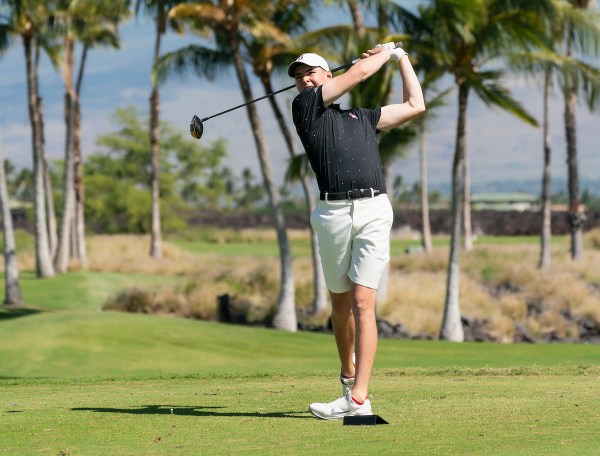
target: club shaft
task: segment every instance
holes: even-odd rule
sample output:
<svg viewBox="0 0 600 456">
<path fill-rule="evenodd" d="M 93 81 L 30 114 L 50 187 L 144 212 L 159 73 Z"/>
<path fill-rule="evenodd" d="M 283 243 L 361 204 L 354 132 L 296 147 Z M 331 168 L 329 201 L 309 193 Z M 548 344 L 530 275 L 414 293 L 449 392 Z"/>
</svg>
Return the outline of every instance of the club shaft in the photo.
<svg viewBox="0 0 600 456">
<path fill-rule="evenodd" d="M 201 122 L 205 122 L 207 120 L 221 115 L 229 112 L 246 106 L 266 98 L 271 97 L 277 94 L 288 90 L 295 87 L 295 84 L 290 86 L 286 87 L 274 92 L 270 93 L 246 103 L 236 106 L 224 111 L 205 118 L 201 119 Z"/>
<path fill-rule="evenodd" d="M 286 91 L 295 87 L 295 84 L 265 95 L 255 99 L 248 102 L 231 108 L 216 114 L 200 119 L 202 123 L 210 119 L 232 111 L 246 106 L 256 102 L 273 96 L 282 92 Z M 330 71 L 336 72 L 349 67 L 355 64 L 359 60 L 357 59 L 352 62 L 338 67 Z"/>
</svg>

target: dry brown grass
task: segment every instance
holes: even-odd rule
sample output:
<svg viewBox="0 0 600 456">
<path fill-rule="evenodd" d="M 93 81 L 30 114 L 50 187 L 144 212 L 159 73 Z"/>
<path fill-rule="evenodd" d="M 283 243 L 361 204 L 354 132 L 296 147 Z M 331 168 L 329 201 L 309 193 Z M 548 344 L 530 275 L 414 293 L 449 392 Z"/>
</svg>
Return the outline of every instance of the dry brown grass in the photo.
<svg viewBox="0 0 600 456">
<path fill-rule="evenodd" d="M 590 318 L 600 322 L 600 229 L 586 234 L 584 260 L 576 263 L 570 260 L 567 243 L 552 244 L 552 266 L 544 270 L 537 269 L 538 245 L 494 245 L 476 246 L 472 252 L 461 252 L 460 304 L 463 315 L 486 322 L 488 331 L 501 341 L 512 341 L 516 322 L 521 323 L 533 336 L 545 336 L 552 333 L 561 337 L 577 337 L 577 326 L 573 321 L 578 318 Z M 181 281 L 171 288 L 155 291 L 155 298 L 164 309 L 182 315 L 205 319 L 215 319 L 217 312 L 217 296 L 226 293 L 252 302 L 266 313 L 271 312 L 278 295 L 279 263 L 277 258 L 243 258 L 189 253 L 167 242 L 163 242 L 164 258 L 155 261 L 148 257 L 149 236 L 117 235 L 113 236 L 91 236 L 88 240 L 89 270 L 181 276 Z M 446 289 L 447 248 L 439 248 L 430 254 L 399 254 L 391 260 L 388 303 L 380 309 L 380 316 L 394 323 L 402 323 L 411 333 L 435 336 L 439 333 Z M 312 272 L 310 259 L 305 258 L 293 261 L 297 308 L 307 310 L 312 303 Z M 224 239 L 235 236 L 236 241 L 259 242 L 276 241 L 273 230 L 244 230 L 236 233 L 225 233 Z M 34 252 L 19 252 L 20 269 L 34 269 Z M 290 231 L 290 239 L 308 239 L 307 231 Z M 312 323 L 325 323 L 328 315 L 312 317 Z"/>
<path fill-rule="evenodd" d="M 89 262 L 89 270 L 96 271 L 168 275 L 178 275 L 182 277 L 179 284 L 171 288 L 156 290 L 149 299 L 159 304 L 149 303 L 150 308 L 153 304 L 159 313 L 172 313 L 186 317 L 213 320 L 217 318 L 217 296 L 226 294 L 252 302 L 261 314 L 268 314 L 273 311 L 273 306 L 277 299 L 279 275 L 279 260 L 275 258 L 239 258 L 215 255 L 200 255 L 187 252 L 167 242 L 163 242 L 163 258 L 157 260 L 148 258 L 148 249 L 150 240 L 148 236 L 116 235 L 114 236 L 96 236 L 88 238 Z M 309 308 L 312 298 L 312 273 L 310 260 L 302 259 L 294 262 L 294 273 L 296 289 L 296 302 L 298 308 Z M 256 242 L 275 241 L 275 235 L 263 230 L 249 230 L 241 232 L 235 240 L 252 239 Z M 297 238 L 301 233 L 293 232 L 291 237 Z"/>
<path fill-rule="evenodd" d="M 163 259 L 155 260 L 149 258 L 150 237 L 135 235 L 100 235 L 88 237 L 87 244 L 89 263 L 89 270 L 94 271 L 152 274 L 167 274 L 178 275 L 192 273 L 207 260 L 184 251 L 167 242 L 163 242 Z"/>
<path fill-rule="evenodd" d="M 578 334 L 576 320 L 587 317 L 600 322 L 600 229 L 587 234 L 584 238 L 586 245 L 584 260 L 580 262 L 571 262 L 567 244 L 552 245 L 552 266 L 543 270 L 537 268 L 539 249 L 538 245 L 511 245 L 477 246 L 472 252 L 461 252 L 460 302 L 462 315 L 487 322 L 487 330 L 499 341 L 511 342 L 515 331 L 515 323 L 521 323 L 534 337 L 547 337 L 551 334 L 564 338 L 576 338 Z M 389 302 L 381 311 L 381 316 L 395 323 L 402 323 L 414 334 L 427 334 L 435 336 L 439 333 L 446 288 L 446 273 L 448 248 L 437 250 L 429 255 L 403 255 L 392 259 Z"/>
</svg>

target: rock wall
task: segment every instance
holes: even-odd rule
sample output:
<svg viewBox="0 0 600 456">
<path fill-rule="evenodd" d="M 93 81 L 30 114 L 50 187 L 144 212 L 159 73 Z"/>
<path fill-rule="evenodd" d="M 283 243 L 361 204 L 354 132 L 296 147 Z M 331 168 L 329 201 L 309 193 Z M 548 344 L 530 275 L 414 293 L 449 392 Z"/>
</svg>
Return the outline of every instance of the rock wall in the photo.
<svg viewBox="0 0 600 456">
<path fill-rule="evenodd" d="M 540 212 L 500 211 L 485 210 L 487 211 L 472 211 L 473 233 L 480 235 L 540 235 L 542 218 Z M 208 211 L 198 211 L 188 215 L 188 223 L 193 226 L 210 226 L 234 229 L 265 227 L 271 227 L 271 216 L 266 213 L 246 213 L 226 214 Z M 394 230 L 408 229 L 419 232 L 421 225 L 421 216 L 420 211 L 413 209 L 395 208 Z M 451 226 L 451 217 L 449 209 L 430 211 L 430 218 L 431 229 L 433 234 L 449 234 Z M 552 234 L 569 234 L 568 216 L 566 212 L 553 212 L 552 217 Z M 306 215 L 286 215 L 286 223 L 289 229 L 306 229 L 310 226 Z M 600 226 L 600 212 L 589 212 L 583 229 L 587 231 Z"/>
</svg>

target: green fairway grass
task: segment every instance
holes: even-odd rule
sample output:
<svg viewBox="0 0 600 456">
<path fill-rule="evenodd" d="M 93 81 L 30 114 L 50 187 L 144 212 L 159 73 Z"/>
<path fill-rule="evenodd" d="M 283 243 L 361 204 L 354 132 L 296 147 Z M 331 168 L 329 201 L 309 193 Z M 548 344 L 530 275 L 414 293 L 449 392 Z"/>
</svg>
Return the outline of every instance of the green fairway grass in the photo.
<svg viewBox="0 0 600 456">
<path fill-rule="evenodd" d="M 7 454 L 140 455 L 322 454 L 411 455 L 417 454 L 586 455 L 597 454 L 600 419 L 599 368 L 586 371 L 546 368 L 534 371 L 458 369 L 452 372 L 397 370 L 376 370 L 371 396 L 374 411 L 391 424 L 376 426 L 343 426 L 341 421 L 319 421 L 306 411 L 308 402 L 330 399 L 339 393 L 336 375 L 304 376 L 283 375 L 265 376 L 201 376 L 60 382 L 51 381 L 4 385 L 0 391 L 3 430 L 0 452 Z"/>
<path fill-rule="evenodd" d="M 355 427 L 318 420 L 306 412 L 309 402 L 333 400 L 339 396 L 339 366 L 332 334 L 282 331 L 168 317 L 101 311 L 104 301 L 123 288 L 139 287 L 147 289 L 172 284 L 179 278 L 167 275 L 99 273 L 78 271 L 39 281 L 30 273 L 22 274 L 21 285 L 28 308 L 24 310 L 0 310 L 0 454 L 17 455 L 48 454 L 58 455 L 349 454 L 385 455 L 410 454 L 594 455 L 600 446 L 600 346 L 588 344 L 525 344 L 455 343 L 421 340 L 380 340 L 370 393 L 374 411 L 390 422 L 389 426 Z"/>
<path fill-rule="evenodd" d="M 31 307 L 27 312 L 0 310 L 0 378 L 45 378 L 118 377 L 124 375 L 242 373 L 264 372 L 269 373 L 304 373 L 327 369 L 336 364 L 336 353 L 332 335 L 306 332 L 292 333 L 262 328 L 255 328 L 175 318 L 101 311 L 103 300 L 123 287 L 156 285 L 174 278 L 137 275 L 76 272 L 41 281 L 27 276 L 23 281 L 24 294 Z M 553 344 L 485 344 L 469 343 L 457 344 L 435 341 L 407 341 L 381 340 L 377 363 L 378 368 L 421 367 L 425 368 L 466 367 L 589 366 L 600 362 L 600 347 L 596 345 Z"/>
</svg>

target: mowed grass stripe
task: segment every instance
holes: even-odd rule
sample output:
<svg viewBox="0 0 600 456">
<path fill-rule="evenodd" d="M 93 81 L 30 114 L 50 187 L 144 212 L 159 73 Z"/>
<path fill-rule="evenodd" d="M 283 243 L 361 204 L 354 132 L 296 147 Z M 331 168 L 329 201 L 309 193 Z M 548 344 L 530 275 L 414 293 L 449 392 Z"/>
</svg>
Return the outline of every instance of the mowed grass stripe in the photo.
<svg viewBox="0 0 600 456">
<path fill-rule="evenodd" d="M 371 394 L 374 411 L 390 422 L 387 426 L 363 427 L 344 427 L 340 421 L 328 422 L 317 420 L 306 412 L 307 404 L 315 400 L 327 400 L 336 395 L 339 387 L 335 376 L 284 377 L 245 379 L 182 379 L 80 383 L 76 381 L 69 385 L 31 385 L 0 390 L 3 434 L 0 450 L 9 454 L 117 454 L 121 455 L 206 454 L 442 454 L 594 454 L 598 444 L 597 430 L 600 423 L 600 398 L 597 375 L 469 376 L 414 376 L 375 372 Z"/>
<path fill-rule="evenodd" d="M 1 321 L 3 338 L 0 342 L 0 377 L 26 378 L 37 377 L 107 377 L 140 375 L 187 374 L 244 374 L 260 372 L 305 372 L 336 369 L 337 360 L 333 335 L 306 332 L 290 333 L 271 329 L 247 327 L 166 317 L 109 312 L 75 312 L 63 311 L 42 313 Z M 459 344 L 437 341 L 405 341 L 382 339 L 379 346 L 376 368 L 447 368 L 451 367 L 492 368 L 547 366 L 594 366 L 600 359 L 600 348 L 596 345 L 489 344 L 467 343 Z"/>
</svg>

